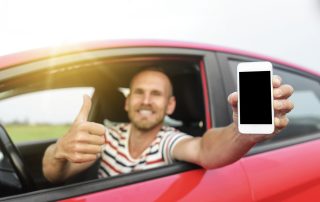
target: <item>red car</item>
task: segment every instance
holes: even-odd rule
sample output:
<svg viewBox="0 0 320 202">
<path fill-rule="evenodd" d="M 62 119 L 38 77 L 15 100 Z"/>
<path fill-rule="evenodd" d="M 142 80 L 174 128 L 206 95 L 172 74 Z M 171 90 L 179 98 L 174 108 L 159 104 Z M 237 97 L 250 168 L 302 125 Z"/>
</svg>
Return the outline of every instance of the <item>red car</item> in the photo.
<svg viewBox="0 0 320 202">
<path fill-rule="evenodd" d="M 103 179 L 96 179 L 96 165 L 64 184 L 54 185 L 46 181 L 41 171 L 41 161 L 45 148 L 57 140 L 54 139 L 18 142 L 11 141 L 10 134 L 4 125 L 0 129 L 0 200 L 24 201 L 155 201 L 316 201 L 320 199 L 320 74 L 295 65 L 271 58 L 236 50 L 208 45 L 167 41 L 124 41 L 120 42 L 107 42 L 87 43 L 61 49 L 43 49 L 6 56 L 0 58 L 0 104 L 15 100 L 22 105 L 22 96 L 42 92 L 54 95 L 53 90 L 73 89 L 80 87 L 91 88 L 93 106 L 90 116 L 90 120 L 98 123 L 121 122 L 129 121 L 123 108 L 124 104 L 124 93 L 129 84 L 130 77 L 143 67 L 156 66 L 163 68 L 172 80 L 177 101 L 177 108 L 173 115 L 167 119 L 166 123 L 195 136 L 201 136 L 207 128 L 226 126 L 231 122 L 231 110 L 227 102 L 227 96 L 236 89 L 236 67 L 239 62 L 252 61 L 271 61 L 274 67 L 274 74 L 280 75 L 284 81 L 294 87 L 295 92 L 291 99 L 295 105 L 295 109 L 288 114 L 290 121 L 289 126 L 273 139 L 256 145 L 246 156 L 232 164 L 218 169 L 206 170 L 188 163 L 180 162 L 150 170 L 131 173 Z M 41 100 L 37 99 L 29 102 L 38 109 L 30 112 L 41 111 L 40 121 L 46 122 L 48 117 L 53 118 L 55 114 L 47 115 L 47 111 L 61 112 L 63 121 L 68 112 L 68 107 L 72 108 L 73 103 L 61 102 L 67 96 L 58 96 L 57 101 L 46 101 L 49 107 L 42 108 Z M 12 114 L 5 115 L 5 110 L 17 114 L 25 114 L 31 107 L 19 108 L 20 104 L 0 108 L 0 120 L 7 118 Z M 54 109 L 50 104 L 57 104 L 66 108 Z M 21 136 L 28 136 L 27 129 L 22 129 Z"/>
</svg>

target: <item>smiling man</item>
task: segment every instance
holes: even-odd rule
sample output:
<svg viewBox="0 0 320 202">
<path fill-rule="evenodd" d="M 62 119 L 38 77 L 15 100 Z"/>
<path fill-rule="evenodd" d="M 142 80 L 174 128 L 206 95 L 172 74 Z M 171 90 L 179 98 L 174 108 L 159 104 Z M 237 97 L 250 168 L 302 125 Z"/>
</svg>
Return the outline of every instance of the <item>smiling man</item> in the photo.
<svg viewBox="0 0 320 202">
<path fill-rule="evenodd" d="M 227 98 L 233 110 L 233 123 L 226 127 L 209 129 L 202 137 L 194 137 L 181 132 L 171 127 L 163 125 L 164 117 L 173 113 L 176 103 L 175 99 L 172 93 L 172 86 L 168 77 L 160 71 L 149 69 L 138 73 L 132 80 L 130 86 L 130 93 L 126 100 L 125 109 L 128 113 L 130 123 L 117 124 L 113 127 L 106 127 L 100 124 L 87 121 L 91 106 L 91 101 L 88 96 L 84 96 L 84 103 L 80 112 L 69 131 L 54 144 L 48 147 L 43 158 L 43 171 L 46 178 L 52 182 L 61 182 L 91 166 L 96 160 L 100 158 L 100 165 L 98 173 L 99 177 L 106 177 L 134 171 L 148 169 L 171 163 L 175 160 L 185 161 L 197 164 L 207 169 L 220 167 L 231 163 L 239 159 L 252 147 L 259 142 L 271 138 L 289 124 L 285 114 L 293 109 L 293 105 L 288 99 L 294 91 L 290 85 L 281 85 L 281 77 L 273 76 L 275 119 L 275 133 L 268 135 L 248 135 L 239 133 L 237 123 L 237 93 L 232 94 Z"/>
</svg>

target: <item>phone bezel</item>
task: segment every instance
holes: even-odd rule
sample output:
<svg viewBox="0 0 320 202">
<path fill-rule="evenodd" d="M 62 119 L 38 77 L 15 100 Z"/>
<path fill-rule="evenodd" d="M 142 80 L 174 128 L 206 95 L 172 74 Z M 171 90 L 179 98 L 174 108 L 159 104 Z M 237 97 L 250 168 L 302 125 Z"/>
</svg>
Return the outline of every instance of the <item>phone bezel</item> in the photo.
<svg viewBox="0 0 320 202">
<path fill-rule="evenodd" d="M 270 134 L 274 132 L 274 117 L 273 96 L 273 92 L 272 79 L 273 71 L 272 64 L 269 62 L 245 62 L 243 63 L 239 63 L 237 67 L 237 81 L 238 101 L 238 124 L 239 132 L 245 134 Z M 268 71 L 270 72 L 270 76 L 271 82 L 270 81 L 271 97 L 271 101 L 270 99 L 271 104 L 272 118 L 272 123 L 270 124 L 240 124 L 240 112 L 241 114 L 240 104 L 241 100 L 240 99 L 240 93 L 242 93 L 238 90 L 240 89 L 239 82 L 239 73 L 242 72 L 256 72 L 259 71 Z"/>
</svg>

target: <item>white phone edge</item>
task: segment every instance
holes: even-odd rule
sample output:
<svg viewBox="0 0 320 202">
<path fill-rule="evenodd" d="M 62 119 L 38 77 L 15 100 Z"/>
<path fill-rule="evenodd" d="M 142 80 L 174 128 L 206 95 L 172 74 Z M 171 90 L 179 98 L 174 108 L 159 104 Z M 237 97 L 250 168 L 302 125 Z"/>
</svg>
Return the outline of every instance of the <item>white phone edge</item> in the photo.
<svg viewBox="0 0 320 202">
<path fill-rule="evenodd" d="M 239 63 L 237 67 L 237 82 L 238 102 L 238 128 L 240 133 L 247 134 L 272 134 L 274 131 L 274 121 L 273 92 L 272 79 L 273 71 L 272 64 L 269 62 L 264 61 L 262 62 L 247 62 Z M 240 124 L 240 105 L 239 78 L 239 72 L 250 72 L 252 71 L 270 71 L 271 85 L 271 97 L 272 117 L 272 123 L 270 124 Z"/>
</svg>

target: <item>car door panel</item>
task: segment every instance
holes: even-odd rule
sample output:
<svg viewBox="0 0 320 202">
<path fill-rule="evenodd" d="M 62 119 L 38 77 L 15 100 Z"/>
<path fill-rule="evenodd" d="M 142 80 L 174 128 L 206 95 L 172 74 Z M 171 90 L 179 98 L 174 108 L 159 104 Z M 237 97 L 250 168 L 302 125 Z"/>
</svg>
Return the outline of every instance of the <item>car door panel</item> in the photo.
<svg viewBox="0 0 320 202">
<path fill-rule="evenodd" d="M 256 201 L 300 201 L 298 200 L 305 201 L 309 199 L 320 199 L 320 156 L 318 155 L 320 152 L 320 140 L 309 142 L 284 148 L 263 153 L 247 157 L 242 159 L 241 162 L 248 176 L 249 181 L 252 188 L 254 199 Z"/>
<path fill-rule="evenodd" d="M 48 146 L 56 141 L 57 140 L 51 139 L 50 140 L 36 141 L 26 142 L 17 144 L 17 147 L 21 154 L 22 158 L 24 162 L 27 166 L 28 170 L 32 176 L 37 185 L 44 185 L 48 184 L 44 177 L 42 171 L 42 161 L 43 155 L 45 151 Z"/>
<path fill-rule="evenodd" d="M 317 98 L 319 90 L 318 77 L 312 73 L 295 66 L 276 60 L 273 61 L 269 58 L 259 57 L 255 58 L 231 54 L 219 53 L 218 58 L 221 66 L 227 93 L 236 90 L 236 67 L 239 62 L 244 62 L 262 60 L 268 60 L 274 64 L 274 73 L 281 76 L 284 82 L 293 86 L 295 90 L 294 94 L 290 99 L 295 103 L 295 110 L 287 115 L 290 120 L 288 127 L 282 131 L 279 135 L 268 141 L 260 143 L 250 150 L 246 157 L 240 161 L 246 172 L 252 189 L 253 199 L 256 201 L 304 201 L 308 200 L 313 201 L 320 198 L 320 176 L 319 172 L 320 166 L 318 163 L 320 159 L 317 154 L 320 152 L 319 129 L 317 121 L 319 117 L 316 110 L 319 109 L 319 99 Z"/>
<path fill-rule="evenodd" d="M 210 170 L 199 169 L 186 172 L 157 179 L 112 189 L 69 199 L 63 200 L 64 201 L 101 201 L 105 200 L 114 201 L 126 201 L 130 199 L 130 201 L 177 201 L 181 200 L 186 201 L 252 201 L 249 185 L 245 174 L 240 164 L 238 162 L 222 168 Z"/>
</svg>

